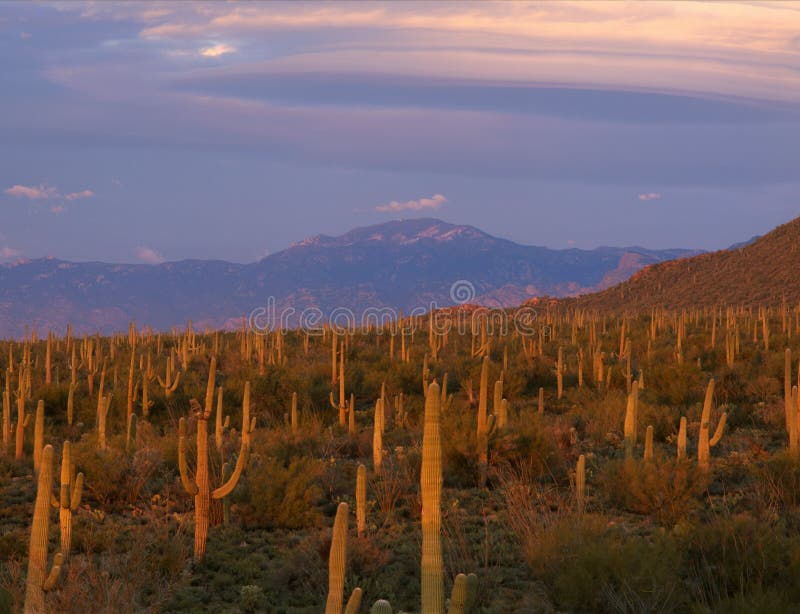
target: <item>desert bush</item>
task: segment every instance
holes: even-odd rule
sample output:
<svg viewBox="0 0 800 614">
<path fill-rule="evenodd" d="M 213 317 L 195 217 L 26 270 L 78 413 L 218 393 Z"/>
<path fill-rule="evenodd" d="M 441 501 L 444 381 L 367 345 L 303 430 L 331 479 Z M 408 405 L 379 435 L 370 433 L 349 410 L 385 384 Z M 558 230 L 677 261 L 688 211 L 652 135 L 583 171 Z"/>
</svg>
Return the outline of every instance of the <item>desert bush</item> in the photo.
<svg viewBox="0 0 800 614">
<path fill-rule="evenodd" d="M 708 484 L 708 477 L 691 460 L 659 459 L 649 463 L 638 460 L 611 460 L 603 466 L 599 473 L 598 479 L 601 491 L 612 505 L 625 511 L 652 516 L 662 525 L 671 526 L 683 520 L 697 504 L 698 497 L 703 493 Z"/>
<path fill-rule="evenodd" d="M 243 518 L 246 525 L 256 528 L 272 528 L 299 529 L 317 526 L 321 520 L 321 513 L 317 507 L 322 496 L 322 490 L 318 481 L 324 471 L 321 461 L 309 457 L 297 456 L 286 465 L 278 459 L 270 457 L 261 459 L 258 463 L 252 463 L 244 479 L 242 488 L 235 492 L 235 500 L 242 506 Z"/>
</svg>

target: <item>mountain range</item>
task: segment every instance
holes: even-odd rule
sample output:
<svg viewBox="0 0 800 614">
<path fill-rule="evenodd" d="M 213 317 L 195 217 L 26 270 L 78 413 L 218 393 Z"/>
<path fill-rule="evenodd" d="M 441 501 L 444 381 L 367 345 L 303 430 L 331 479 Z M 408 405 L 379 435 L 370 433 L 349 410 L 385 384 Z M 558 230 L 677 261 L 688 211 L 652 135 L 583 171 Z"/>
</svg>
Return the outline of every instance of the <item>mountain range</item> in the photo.
<svg viewBox="0 0 800 614">
<path fill-rule="evenodd" d="M 446 306 L 466 300 L 492 306 L 515 306 L 534 296 L 565 297 L 602 290 L 624 281 L 645 266 L 700 253 L 689 249 L 651 250 L 638 247 L 557 250 L 525 245 L 492 236 L 472 226 L 451 224 L 436 219 L 420 218 L 358 228 L 340 236 L 316 235 L 249 265 L 209 260 L 188 260 L 158 264 L 111 264 L 99 262 L 71 262 L 50 258 L 23 261 L 0 266 L 0 337 L 19 337 L 27 324 L 41 330 L 63 330 L 69 322 L 76 333 L 124 331 L 130 321 L 164 330 L 193 320 L 196 327 L 233 327 L 256 308 L 265 307 L 273 296 L 276 310 L 317 308 L 326 316 L 336 308 L 346 308 L 358 313 L 369 307 L 402 309 L 405 314 L 416 308 L 429 309 L 431 305 Z"/>
</svg>

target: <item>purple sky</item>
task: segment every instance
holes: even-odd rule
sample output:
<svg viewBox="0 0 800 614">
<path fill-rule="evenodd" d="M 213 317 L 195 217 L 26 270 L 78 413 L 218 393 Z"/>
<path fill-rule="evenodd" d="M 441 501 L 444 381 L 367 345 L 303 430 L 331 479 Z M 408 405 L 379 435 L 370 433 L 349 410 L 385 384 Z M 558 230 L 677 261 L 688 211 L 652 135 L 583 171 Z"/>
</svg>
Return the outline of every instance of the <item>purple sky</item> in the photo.
<svg viewBox="0 0 800 614">
<path fill-rule="evenodd" d="M 314 233 L 332 234 L 398 217 L 435 216 L 524 243 L 553 247 L 615 245 L 717 249 L 766 231 L 800 214 L 800 2 L 678 3 L 660 2 L 442 3 L 122 3 L 65 1 L 49 3 L 0 2 L 0 261 L 48 255 L 74 260 L 149 261 L 195 257 L 252 261 Z"/>
</svg>

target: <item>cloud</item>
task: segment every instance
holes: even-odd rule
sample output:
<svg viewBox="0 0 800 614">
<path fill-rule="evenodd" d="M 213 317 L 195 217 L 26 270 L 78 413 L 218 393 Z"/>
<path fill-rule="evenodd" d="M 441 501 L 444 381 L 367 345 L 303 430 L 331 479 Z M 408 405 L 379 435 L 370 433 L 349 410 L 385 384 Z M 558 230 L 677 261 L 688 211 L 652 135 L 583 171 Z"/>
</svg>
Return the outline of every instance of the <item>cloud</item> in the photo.
<svg viewBox="0 0 800 614">
<path fill-rule="evenodd" d="M 56 188 L 41 184 L 38 186 L 26 186 L 17 184 L 5 190 L 5 193 L 15 197 L 24 198 L 31 200 L 57 198 L 59 195 Z"/>
<path fill-rule="evenodd" d="M 446 197 L 440 194 L 436 194 L 428 198 L 421 198 L 417 200 L 401 201 L 392 201 L 389 203 L 376 206 L 374 211 L 385 212 L 396 212 L 408 210 L 415 211 L 429 209 L 436 210 L 440 208 L 444 203 L 448 202 Z"/>
<path fill-rule="evenodd" d="M 648 193 L 642 193 L 638 194 L 638 199 L 642 201 L 658 200 L 662 198 L 662 194 L 655 192 L 650 192 Z"/>
<path fill-rule="evenodd" d="M 63 213 L 66 209 L 63 205 L 55 205 L 50 208 L 50 211 L 54 214 L 59 214 Z"/>
<path fill-rule="evenodd" d="M 157 251 L 149 247 L 143 246 L 136 247 L 136 257 L 140 260 L 148 264 L 159 264 L 165 261 L 164 260 L 163 256 Z"/>
<path fill-rule="evenodd" d="M 5 247 L 0 248 L 0 260 L 10 260 L 22 256 L 20 251 L 7 246 L 3 246 Z"/>
<path fill-rule="evenodd" d="M 64 198 L 69 201 L 92 197 L 96 194 L 91 190 L 87 189 L 79 192 L 75 192 L 67 194 Z"/>
<path fill-rule="evenodd" d="M 200 54 L 205 57 L 218 57 L 226 54 L 235 52 L 237 50 L 235 48 L 226 44 L 218 44 L 200 49 Z"/>
<path fill-rule="evenodd" d="M 25 198 L 31 200 L 52 200 L 63 199 L 67 201 L 72 201 L 95 196 L 93 191 L 88 189 L 63 195 L 54 187 L 43 184 L 36 186 L 26 186 L 17 184 L 5 190 L 5 193 L 18 198 Z M 59 208 L 55 206 L 53 209 Z"/>
</svg>

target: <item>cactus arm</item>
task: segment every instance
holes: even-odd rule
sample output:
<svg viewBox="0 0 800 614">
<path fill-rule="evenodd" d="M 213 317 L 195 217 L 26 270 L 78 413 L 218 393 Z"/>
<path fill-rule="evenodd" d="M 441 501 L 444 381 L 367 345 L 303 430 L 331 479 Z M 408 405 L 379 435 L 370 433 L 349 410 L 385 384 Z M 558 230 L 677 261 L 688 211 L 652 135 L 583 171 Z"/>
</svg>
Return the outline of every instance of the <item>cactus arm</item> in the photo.
<svg viewBox="0 0 800 614">
<path fill-rule="evenodd" d="M 78 474 L 70 498 L 70 507 L 69 505 L 71 511 L 76 511 L 79 506 L 81 502 L 83 489 L 84 479 L 84 475 L 82 472 Z"/>
<path fill-rule="evenodd" d="M 169 391 L 171 392 L 175 392 L 178 386 L 180 380 L 181 374 L 179 370 L 176 374 L 171 386 L 169 387 Z"/>
<path fill-rule="evenodd" d="M 362 600 L 363 592 L 360 587 L 356 587 L 353 591 L 349 599 L 345 608 L 345 614 L 358 614 L 360 609 Z"/>
<path fill-rule="evenodd" d="M 727 419 L 727 413 L 723 413 L 720 418 L 718 425 L 712 438 L 709 443 L 709 447 L 713 447 L 718 443 L 722 437 L 724 433 L 725 428 Z"/>
<path fill-rule="evenodd" d="M 57 582 L 61 572 L 63 560 L 63 555 L 59 552 L 54 555 L 53 564 L 49 574 L 43 585 L 43 590 L 48 591 L 52 590 Z"/>
<path fill-rule="evenodd" d="M 181 481 L 186 491 L 193 496 L 198 494 L 198 487 L 189 479 L 185 448 L 186 430 L 185 419 L 180 417 L 179 426 L 179 468 Z"/>
<path fill-rule="evenodd" d="M 245 466 L 246 466 L 249 447 L 243 443 L 233 472 L 227 482 L 212 492 L 212 499 L 220 499 L 229 495 L 236 486 Z"/>
</svg>

